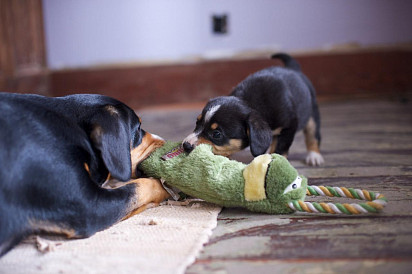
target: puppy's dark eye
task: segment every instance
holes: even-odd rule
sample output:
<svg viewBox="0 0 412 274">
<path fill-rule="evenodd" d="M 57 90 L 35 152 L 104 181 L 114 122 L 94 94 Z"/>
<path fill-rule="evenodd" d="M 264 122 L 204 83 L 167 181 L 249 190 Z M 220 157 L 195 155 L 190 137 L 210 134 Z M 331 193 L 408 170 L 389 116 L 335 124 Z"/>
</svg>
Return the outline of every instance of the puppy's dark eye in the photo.
<svg viewBox="0 0 412 274">
<path fill-rule="evenodd" d="M 221 139 L 222 137 L 222 135 L 220 131 L 216 130 L 215 129 L 212 133 L 213 140 L 214 139 Z"/>
</svg>

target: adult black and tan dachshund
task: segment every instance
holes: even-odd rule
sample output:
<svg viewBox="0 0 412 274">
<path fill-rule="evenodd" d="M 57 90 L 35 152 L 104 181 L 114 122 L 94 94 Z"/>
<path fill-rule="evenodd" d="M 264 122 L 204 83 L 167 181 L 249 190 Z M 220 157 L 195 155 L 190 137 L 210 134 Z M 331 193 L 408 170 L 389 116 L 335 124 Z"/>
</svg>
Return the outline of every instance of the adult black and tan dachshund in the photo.
<svg viewBox="0 0 412 274">
<path fill-rule="evenodd" d="M 155 149 L 163 144 L 163 139 L 142 130 L 140 118 L 126 105 L 112 98 L 100 95 L 75 95 L 54 98 L 37 95 L 26 95 L 0 92 L 0 257 L 29 234 L 41 232 L 63 234 L 70 238 L 80 238 L 89 236 L 164 200 L 168 195 L 158 180 L 138 177 L 137 165 Z M 103 188 L 103 183 L 112 180 L 124 182 L 124 186 L 114 189 Z"/>
</svg>

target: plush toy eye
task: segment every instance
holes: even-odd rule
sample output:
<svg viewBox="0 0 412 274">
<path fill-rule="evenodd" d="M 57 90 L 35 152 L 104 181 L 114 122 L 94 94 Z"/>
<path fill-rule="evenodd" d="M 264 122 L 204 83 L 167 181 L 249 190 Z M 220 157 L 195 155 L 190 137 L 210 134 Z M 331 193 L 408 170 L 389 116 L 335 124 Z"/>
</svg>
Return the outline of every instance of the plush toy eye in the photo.
<svg viewBox="0 0 412 274">
<path fill-rule="evenodd" d="M 300 188 L 302 180 L 303 179 L 299 176 L 297 176 L 295 180 L 290 184 L 285 188 L 287 189 L 285 189 L 283 194 L 285 194 L 293 190 Z"/>
<path fill-rule="evenodd" d="M 214 130 L 212 134 L 212 137 L 215 139 L 221 139 L 222 135 L 220 131 L 216 130 Z"/>
</svg>

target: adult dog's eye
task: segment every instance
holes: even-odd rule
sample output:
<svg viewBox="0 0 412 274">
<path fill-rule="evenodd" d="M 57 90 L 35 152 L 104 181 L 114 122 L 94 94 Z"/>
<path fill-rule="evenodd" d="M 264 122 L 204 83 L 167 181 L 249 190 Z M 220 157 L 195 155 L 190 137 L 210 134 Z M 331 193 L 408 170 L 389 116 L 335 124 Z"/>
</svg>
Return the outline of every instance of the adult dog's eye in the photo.
<svg viewBox="0 0 412 274">
<path fill-rule="evenodd" d="M 212 133 L 212 138 L 215 139 L 221 139 L 222 137 L 222 135 L 220 131 L 216 130 L 215 129 Z"/>
</svg>

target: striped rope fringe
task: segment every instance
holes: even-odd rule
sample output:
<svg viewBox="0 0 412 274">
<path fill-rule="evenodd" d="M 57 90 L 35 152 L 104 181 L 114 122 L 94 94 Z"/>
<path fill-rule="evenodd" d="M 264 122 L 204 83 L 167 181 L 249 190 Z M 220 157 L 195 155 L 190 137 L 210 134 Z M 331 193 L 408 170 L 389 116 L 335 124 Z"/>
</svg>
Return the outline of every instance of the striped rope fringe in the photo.
<svg viewBox="0 0 412 274">
<path fill-rule="evenodd" d="M 378 213 L 387 203 L 387 199 L 381 194 L 372 192 L 365 190 L 341 187 L 315 186 L 307 186 L 307 195 L 336 197 L 343 197 L 362 200 L 366 200 L 369 202 L 357 204 L 354 203 L 350 204 L 346 203 L 342 204 L 338 203 L 327 203 L 305 202 L 299 200 L 295 200 L 287 204 L 292 209 L 296 211 L 315 213 L 347 214 L 347 215 L 371 213 Z"/>
</svg>

